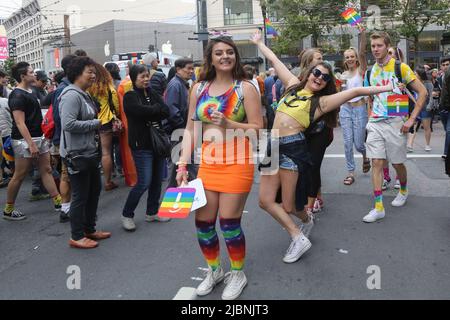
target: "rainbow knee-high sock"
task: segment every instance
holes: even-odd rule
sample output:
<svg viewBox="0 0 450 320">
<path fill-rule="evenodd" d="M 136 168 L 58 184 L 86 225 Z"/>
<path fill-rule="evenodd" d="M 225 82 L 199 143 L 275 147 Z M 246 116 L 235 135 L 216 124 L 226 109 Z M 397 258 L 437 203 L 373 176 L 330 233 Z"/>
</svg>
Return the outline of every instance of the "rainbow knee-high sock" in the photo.
<svg viewBox="0 0 450 320">
<path fill-rule="evenodd" d="M 380 191 L 376 191 L 374 192 L 375 200 L 375 209 L 380 212 L 383 211 L 384 211 L 383 199 L 383 195 L 381 189 Z"/>
<path fill-rule="evenodd" d="M 245 237 L 241 227 L 241 219 L 220 219 L 220 224 L 227 247 L 230 259 L 231 265 L 231 270 L 236 271 L 241 271 L 244 266 L 246 250 L 246 246 Z"/>
<path fill-rule="evenodd" d="M 407 182 L 404 182 L 400 181 L 400 192 L 402 195 L 406 195 L 408 193 Z"/>
<path fill-rule="evenodd" d="M 220 265 L 220 249 L 219 242 L 215 227 L 215 220 L 207 222 L 201 221 L 196 220 L 197 235 L 200 247 L 203 254 L 207 262 L 208 266 L 214 271 L 218 269 Z"/>
</svg>

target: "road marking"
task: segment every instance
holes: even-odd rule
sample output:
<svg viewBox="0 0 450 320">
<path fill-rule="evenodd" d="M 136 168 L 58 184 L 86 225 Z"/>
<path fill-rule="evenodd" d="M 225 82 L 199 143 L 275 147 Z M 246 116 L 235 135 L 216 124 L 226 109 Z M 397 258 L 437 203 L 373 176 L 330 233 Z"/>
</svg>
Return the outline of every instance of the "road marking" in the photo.
<svg viewBox="0 0 450 320">
<path fill-rule="evenodd" d="M 203 281 L 204 279 L 197 277 L 191 277 L 191 280 L 198 281 Z"/>
<path fill-rule="evenodd" d="M 187 287 L 182 287 L 178 292 L 174 298 L 171 300 L 195 300 L 197 296 L 196 294 L 196 290 L 195 288 Z"/>
<path fill-rule="evenodd" d="M 408 154 L 407 157 L 408 159 L 421 158 L 441 158 L 442 156 L 443 155 L 431 154 L 418 154 L 414 155 L 412 154 Z M 345 158 L 345 154 L 327 154 L 326 153 L 325 158 L 329 158 L 333 159 L 338 158 Z M 362 158 L 362 155 L 359 154 L 354 156 L 356 158 Z"/>
</svg>

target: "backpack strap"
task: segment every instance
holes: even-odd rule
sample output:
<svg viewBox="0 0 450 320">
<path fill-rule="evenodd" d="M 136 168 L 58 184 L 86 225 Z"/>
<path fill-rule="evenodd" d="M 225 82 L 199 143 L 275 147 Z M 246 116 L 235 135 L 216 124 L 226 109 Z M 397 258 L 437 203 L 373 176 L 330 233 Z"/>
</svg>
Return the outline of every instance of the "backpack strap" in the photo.
<svg viewBox="0 0 450 320">
<path fill-rule="evenodd" d="M 395 74 L 398 79 L 400 83 L 403 83 L 402 73 L 401 71 L 401 67 L 402 63 L 398 60 L 395 60 Z"/>
<path fill-rule="evenodd" d="M 200 84 L 197 89 L 196 94 L 197 99 L 203 94 L 208 84 L 208 82 L 207 81 L 204 81 L 200 82 Z"/>
<path fill-rule="evenodd" d="M 373 66 L 372 66 L 368 67 L 368 68 L 366 72 L 366 81 L 369 87 L 370 85 L 371 87 L 370 79 L 372 71 Z"/>
<path fill-rule="evenodd" d="M 241 104 L 244 100 L 244 94 L 243 85 L 244 81 L 237 81 L 236 86 L 235 85 L 236 92 L 238 96 L 239 102 L 241 102 Z M 248 81 L 248 82 L 252 83 L 249 81 Z M 252 84 L 253 86 L 253 83 Z"/>
<path fill-rule="evenodd" d="M 314 96 L 310 98 L 311 102 L 310 111 L 310 127 L 314 122 L 315 113 L 317 109 L 318 108 L 319 108 L 320 97 L 318 96 Z"/>
<path fill-rule="evenodd" d="M 113 114 L 116 119 L 117 117 L 116 111 L 115 109 L 113 99 L 112 92 L 109 87 L 108 90 L 108 104 L 110 108 L 110 110 Z"/>
</svg>

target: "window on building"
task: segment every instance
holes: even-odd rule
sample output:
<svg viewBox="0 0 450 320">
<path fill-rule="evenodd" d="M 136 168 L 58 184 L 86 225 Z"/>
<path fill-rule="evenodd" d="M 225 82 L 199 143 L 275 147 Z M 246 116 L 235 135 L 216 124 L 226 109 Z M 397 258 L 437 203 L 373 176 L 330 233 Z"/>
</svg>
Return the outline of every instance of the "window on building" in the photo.
<svg viewBox="0 0 450 320">
<path fill-rule="evenodd" d="M 224 0 L 224 21 L 225 25 L 251 24 L 253 23 L 253 0 Z"/>
</svg>

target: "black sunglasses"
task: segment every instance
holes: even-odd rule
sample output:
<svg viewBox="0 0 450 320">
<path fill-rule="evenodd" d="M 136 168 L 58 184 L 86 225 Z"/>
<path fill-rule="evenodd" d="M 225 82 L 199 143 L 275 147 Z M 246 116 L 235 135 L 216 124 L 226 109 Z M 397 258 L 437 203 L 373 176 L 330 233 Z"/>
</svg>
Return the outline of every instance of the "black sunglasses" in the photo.
<svg viewBox="0 0 450 320">
<path fill-rule="evenodd" d="M 313 69 L 312 73 L 314 77 L 318 78 L 322 77 L 322 78 L 325 82 L 329 82 L 331 80 L 331 76 L 329 74 L 325 74 L 321 72 L 318 68 L 314 68 L 316 69 Z"/>
</svg>

